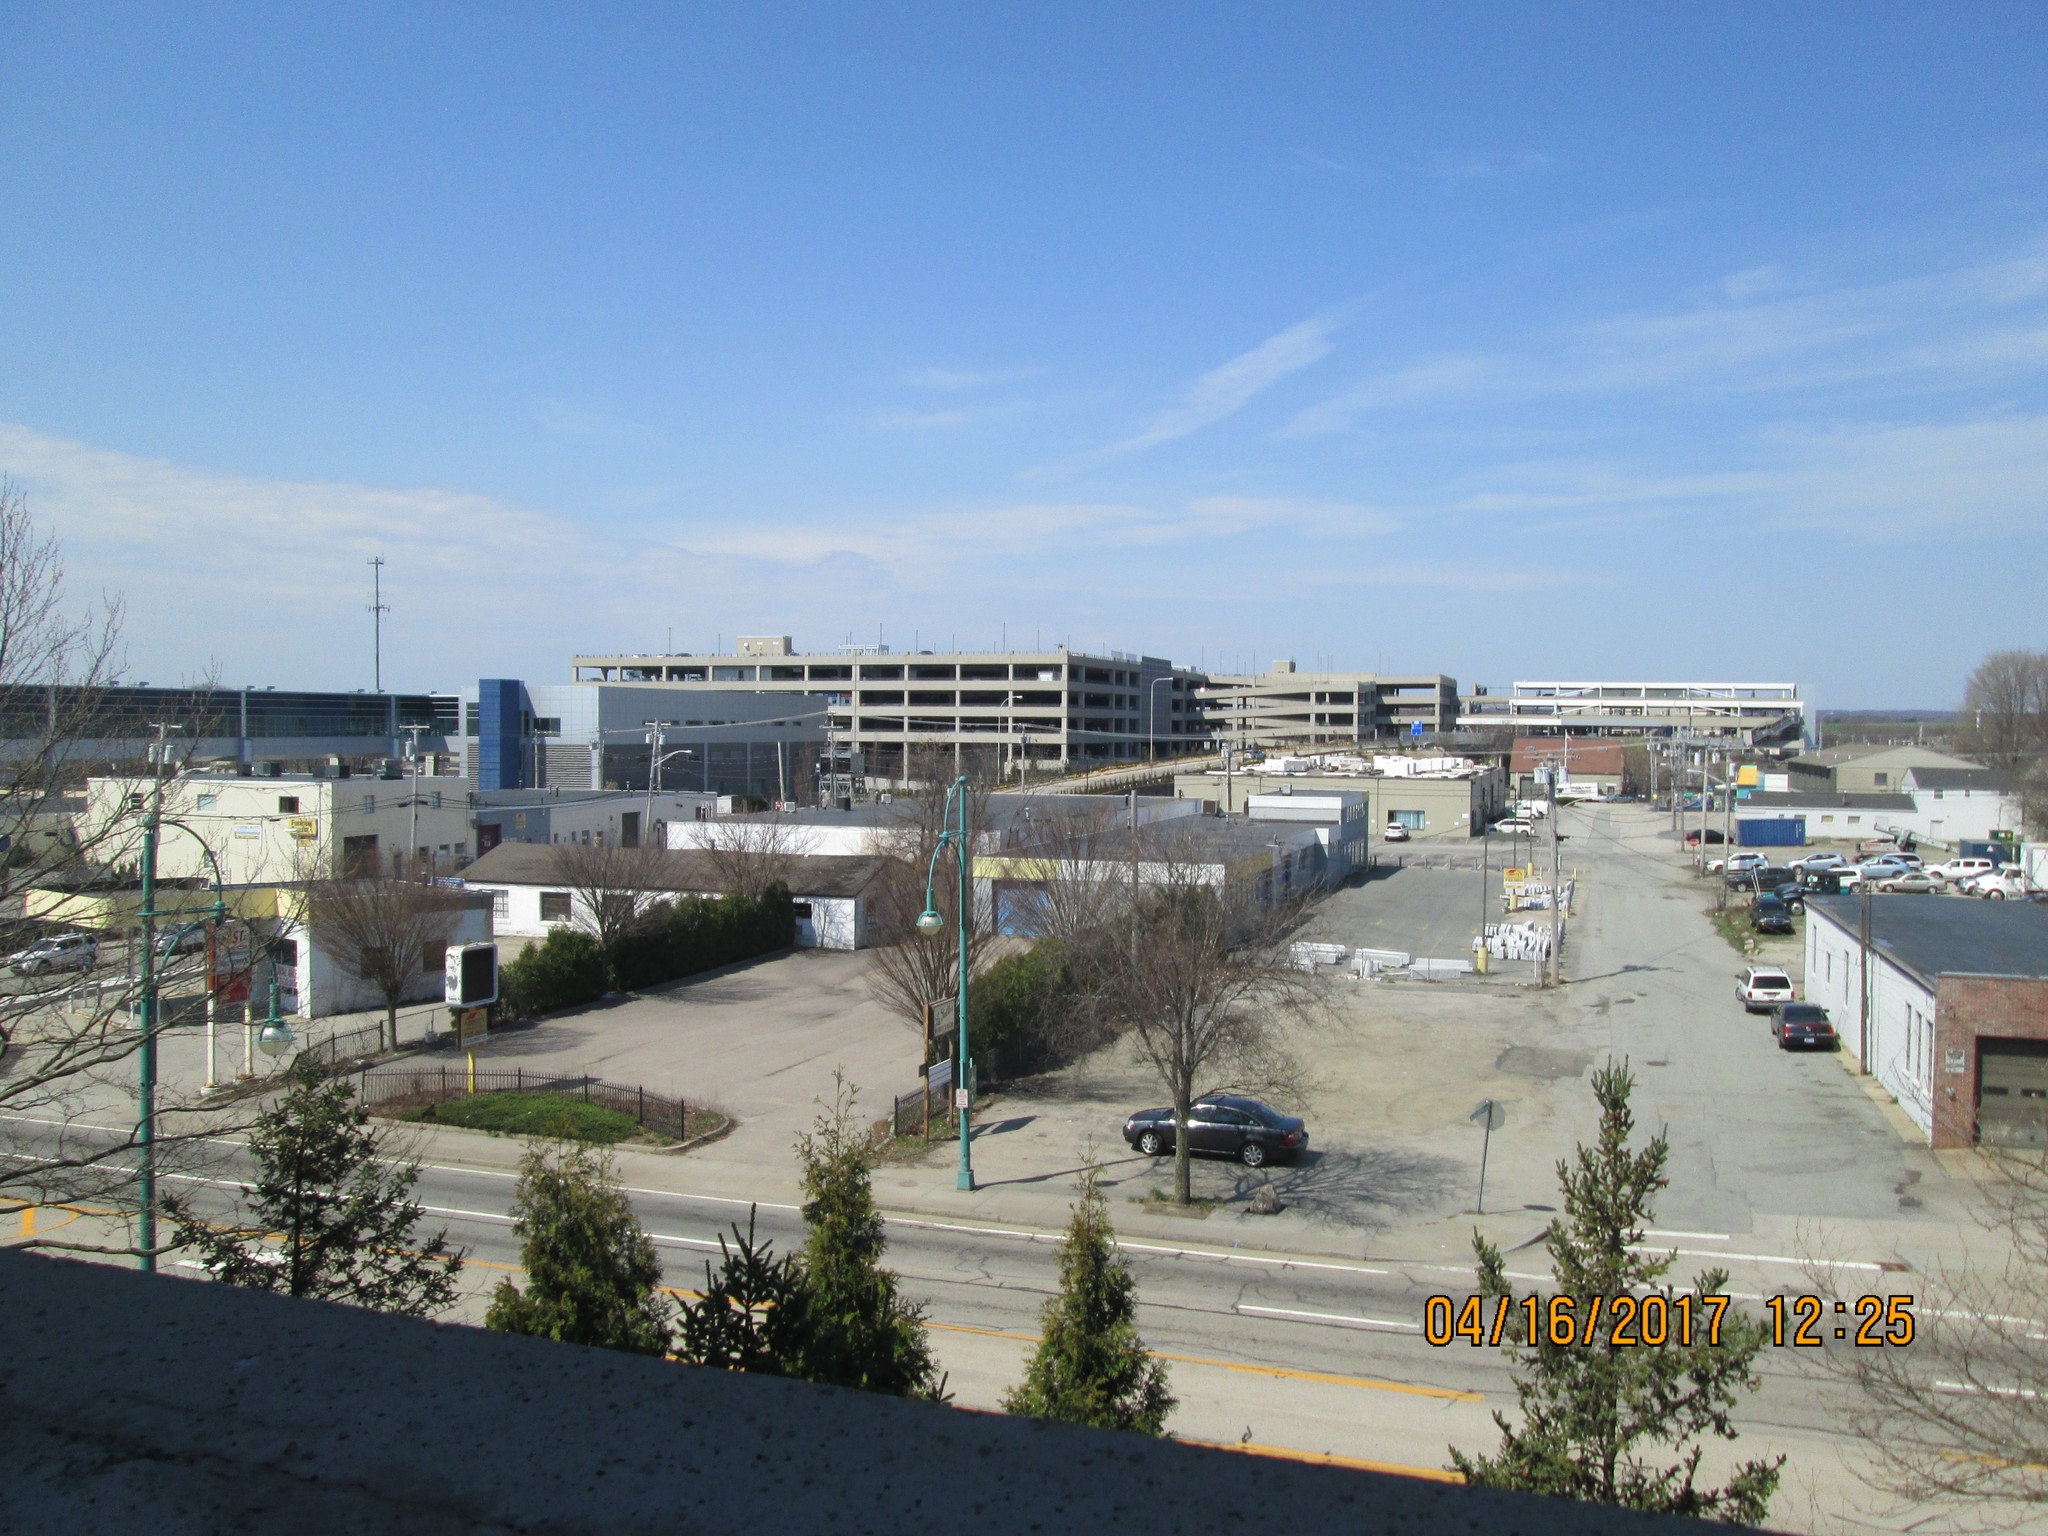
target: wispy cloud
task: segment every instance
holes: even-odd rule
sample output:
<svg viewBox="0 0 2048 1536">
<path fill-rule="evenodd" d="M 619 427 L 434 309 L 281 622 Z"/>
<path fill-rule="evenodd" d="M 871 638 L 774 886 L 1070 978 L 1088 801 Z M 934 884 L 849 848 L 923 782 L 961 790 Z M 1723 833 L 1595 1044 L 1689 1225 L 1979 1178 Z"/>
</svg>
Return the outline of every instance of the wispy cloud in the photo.
<svg viewBox="0 0 2048 1536">
<path fill-rule="evenodd" d="M 1139 452 L 1188 436 L 1239 412 L 1260 393 L 1330 354 L 1342 317 L 1338 311 L 1329 311 L 1301 321 L 1198 377 L 1178 403 L 1158 413 L 1140 432 L 1081 457 L 1076 465 Z"/>
<path fill-rule="evenodd" d="M 1529 335 L 1501 350 L 1423 357 L 1362 380 L 1295 415 L 1281 435 L 1303 437 L 1346 431 L 1387 408 L 1432 400 L 1471 405 L 1503 404 L 1533 399 L 1682 388 L 1726 393 L 1883 387 L 1903 382 L 1946 388 L 2029 374 L 2048 364 L 2048 244 L 2006 259 L 1884 282 L 1797 290 L 1778 268 L 1758 265 L 1730 275 L 1707 302 L 1603 316 Z"/>
<path fill-rule="evenodd" d="M 1548 169 L 1552 162 L 1549 156 L 1532 149 L 1521 149 L 1487 152 L 1441 151 L 1431 162 L 1432 173 L 1441 179 L 1459 182 L 1483 180 L 1514 174 L 1524 174 Z"/>
</svg>

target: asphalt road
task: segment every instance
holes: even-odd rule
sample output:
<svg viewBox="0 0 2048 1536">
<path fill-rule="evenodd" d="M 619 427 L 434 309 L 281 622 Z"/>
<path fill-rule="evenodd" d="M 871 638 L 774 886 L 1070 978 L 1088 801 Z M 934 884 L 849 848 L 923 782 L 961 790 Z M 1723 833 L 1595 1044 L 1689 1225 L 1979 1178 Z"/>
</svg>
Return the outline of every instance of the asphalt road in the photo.
<svg viewBox="0 0 2048 1536">
<path fill-rule="evenodd" d="M 1445 1265 L 1361 1263 L 1216 1248 L 1191 1237 L 1185 1245 L 1148 1239 L 1124 1242 L 1140 1289 L 1140 1331 L 1167 1363 L 1181 1404 L 1172 1425 L 1180 1435 L 1409 1470 L 1438 1470 L 1450 1444 L 1485 1450 L 1496 1439 L 1488 1414 L 1514 1402 L 1503 1354 L 1464 1344 L 1434 1349 L 1421 1335 L 1429 1295 L 1470 1293 L 1470 1269 Z M 1056 1233 L 890 1214 L 888 1259 L 910 1295 L 926 1303 L 935 1346 L 958 1402 L 992 1408 L 1019 1375 L 1045 1300 L 1056 1284 Z M 1742 1404 L 1740 1454 L 1788 1450 L 1803 1477 L 1819 1480 L 1832 1504 L 1856 1479 L 1843 1467 L 1840 1417 L 1805 1362 L 1786 1351 L 1765 1353 L 1762 1391 Z M 468 1256 L 461 1316 L 478 1321 L 489 1289 L 518 1273 L 520 1252 L 510 1221 L 511 1174 L 427 1164 L 417 1190 L 429 1216 Z M 742 1201 L 635 1188 L 630 1196 L 663 1261 L 667 1284 L 685 1292 L 701 1285 L 706 1257 L 716 1258 L 720 1236 L 750 1214 Z M 1731 1290 L 1748 1297 L 1804 1286 L 1795 1256 L 1748 1253 L 1714 1234 L 1673 1234 L 1658 1241 L 1681 1250 L 1684 1273 L 1715 1255 L 1732 1272 Z M 210 1174 L 168 1177 L 202 1212 L 230 1214 L 244 1155 L 226 1146 Z M 803 1241 L 800 1215 L 788 1205 L 763 1205 L 756 1209 L 757 1232 L 783 1252 Z M 1543 1283 L 1547 1268 L 1536 1251 L 1523 1251 L 1509 1265 L 1524 1286 Z M 16 1144 L 49 1134 L 17 1121 L 8 1128 Z M 193 1266 L 173 1260 L 166 1269 L 191 1275 Z M 1729 1458 L 1716 1446 L 1708 1468 Z M 1868 1265 L 1871 1290 L 1884 1278 Z"/>
</svg>

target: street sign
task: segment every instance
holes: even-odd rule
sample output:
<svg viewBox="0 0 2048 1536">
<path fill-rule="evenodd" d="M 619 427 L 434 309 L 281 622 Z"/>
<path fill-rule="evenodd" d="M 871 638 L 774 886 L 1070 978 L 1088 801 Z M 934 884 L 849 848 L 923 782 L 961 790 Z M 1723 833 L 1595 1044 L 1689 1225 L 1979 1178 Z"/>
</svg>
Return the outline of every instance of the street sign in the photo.
<svg viewBox="0 0 2048 1536">
<path fill-rule="evenodd" d="M 952 1062 L 949 1057 L 931 1064 L 927 1070 L 927 1091 L 931 1093 L 942 1093 L 949 1089 L 952 1083 Z"/>
<path fill-rule="evenodd" d="M 965 1088 L 955 1089 L 954 1098 L 954 1108 L 964 1111 L 971 1109 L 969 1091 Z"/>
<path fill-rule="evenodd" d="M 1483 1122 L 1487 1130 L 1498 1128 L 1505 1122 L 1505 1106 L 1490 1098 L 1481 1100 L 1467 1118 L 1475 1123 Z"/>
<path fill-rule="evenodd" d="M 497 950 L 494 943 L 449 945 L 444 957 L 444 1000 L 452 1009 L 471 1009 L 486 1006 L 496 1001 L 498 994 Z"/>
<path fill-rule="evenodd" d="M 1468 1117 L 1470 1121 L 1481 1123 L 1484 1131 L 1476 1210 L 1478 1214 L 1484 1214 L 1484 1190 L 1490 1143 L 1491 1131 L 1504 1122 L 1505 1116 L 1504 1107 L 1490 1097 L 1481 1100 Z"/>
<path fill-rule="evenodd" d="M 1416 720 L 1411 723 L 1411 728 L 1410 733 L 1412 738 L 1419 739 L 1424 735 L 1424 726 L 1422 721 Z"/>
<path fill-rule="evenodd" d="M 488 1035 L 489 1008 L 472 1008 L 458 1011 L 456 1015 L 458 1038 L 460 1045 L 465 1048 L 482 1043 Z"/>
</svg>

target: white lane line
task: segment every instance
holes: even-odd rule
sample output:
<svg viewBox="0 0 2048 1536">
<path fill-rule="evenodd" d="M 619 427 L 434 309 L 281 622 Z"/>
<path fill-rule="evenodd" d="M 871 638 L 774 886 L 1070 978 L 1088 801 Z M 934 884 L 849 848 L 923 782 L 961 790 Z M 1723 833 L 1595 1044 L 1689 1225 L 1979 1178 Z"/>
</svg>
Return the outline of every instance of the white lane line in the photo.
<svg viewBox="0 0 2048 1536">
<path fill-rule="evenodd" d="M 1395 1331 L 1422 1332 L 1422 1326 L 1418 1324 L 1345 1315 L 1258 1306 L 1240 1303 L 1236 1308 L 1237 1312 Z"/>
<path fill-rule="evenodd" d="M 1876 1273 L 1883 1271 L 1883 1265 L 1874 1262 L 1862 1261 L 1816 1259 L 1719 1251 L 1656 1248 L 1649 1245 L 1633 1245 L 1631 1251 L 1642 1253 L 1670 1252 L 1682 1257 L 1695 1257 L 1757 1263 L 1786 1265 L 1805 1268 L 1814 1267 L 1825 1269 L 1852 1269 Z"/>
<path fill-rule="evenodd" d="M 1651 1237 L 1685 1239 L 1724 1242 L 1732 1240 L 1727 1234 L 1658 1229 L 1646 1229 L 1645 1235 Z"/>
<path fill-rule="evenodd" d="M 421 1210 L 427 1214 L 442 1215 L 503 1225 L 513 1225 L 514 1218 L 508 1214 L 448 1207 L 422 1206 Z M 649 1239 L 658 1244 L 662 1243 L 716 1251 L 720 1246 L 717 1241 L 662 1233 L 647 1233 Z"/>
<path fill-rule="evenodd" d="M 2041 1394 L 2034 1390 L 2015 1387 L 1984 1386 L 1936 1379 L 1933 1385 L 1936 1390 L 1958 1394 L 1987 1395 L 2031 1401 L 2038 1399 Z"/>
<path fill-rule="evenodd" d="M 1192 1249 L 1117 1239 L 1116 1246 L 1122 1250 L 1166 1257 L 1255 1264 L 1286 1268 L 1316 1269 L 1387 1277 L 1392 1271 L 1367 1266 L 1258 1254 Z M 1063 1234 L 1016 1229 L 1006 1229 L 905 1217 L 885 1217 L 889 1224 L 909 1228 L 957 1232 L 987 1237 L 1005 1237 L 1034 1243 L 1062 1241 Z"/>
</svg>

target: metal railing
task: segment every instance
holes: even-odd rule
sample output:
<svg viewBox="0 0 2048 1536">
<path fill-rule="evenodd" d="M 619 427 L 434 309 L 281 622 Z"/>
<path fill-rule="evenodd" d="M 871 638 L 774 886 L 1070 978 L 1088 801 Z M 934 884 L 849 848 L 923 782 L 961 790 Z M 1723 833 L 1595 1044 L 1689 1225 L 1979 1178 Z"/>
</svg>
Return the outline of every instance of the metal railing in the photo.
<svg viewBox="0 0 2048 1536">
<path fill-rule="evenodd" d="M 655 1130 L 681 1141 L 689 1140 L 689 1109 L 684 1099 L 652 1093 L 642 1087 L 614 1084 L 583 1074 L 561 1074 L 521 1068 L 468 1071 L 467 1065 L 443 1063 L 367 1068 L 358 1074 L 358 1101 L 365 1107 L 400 1108 L 434 1104 L 478 1094 L 507 1091 L 555 1094 L 575 1098 L 631 1116 L 641 1128 Z"/>
</svg>

